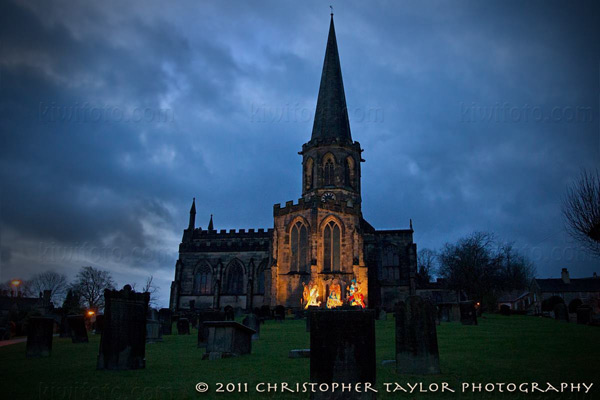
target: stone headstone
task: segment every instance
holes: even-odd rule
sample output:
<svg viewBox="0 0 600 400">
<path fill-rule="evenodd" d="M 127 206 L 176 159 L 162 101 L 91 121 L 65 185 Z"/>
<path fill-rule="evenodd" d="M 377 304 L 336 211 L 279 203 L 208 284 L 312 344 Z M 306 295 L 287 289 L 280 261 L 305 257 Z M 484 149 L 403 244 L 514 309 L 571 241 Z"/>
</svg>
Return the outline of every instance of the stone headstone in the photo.
<svg viewBox="0 0 600 400">
<path fill-rule="evenodd" d="M 26 355 L 28 358 L 45 357 L 49 357 L 51 353 L 52 345 L 54 321 L 54 318 L 38 317 L 30 317 L 27 326 L 27 334 Z"/>
<path fill-rule="evenodd" d="M 251 338 L 255 331 L 237 322 L 231 321 L 208 321 L 203 324 L 209 330 L 205 357 L 212 360 L 232 356 L 238 356 L 251 353 L 252 340 Z"/>
<path fill-rule="evenodd" d="M 581 305 L 583 306 L 578 307 L 576 312 L 577 314 L 577 323 L 580 324 L 588 324 L 591 322 L 592 318 L 592 309 L 590 306 L 586 305 Z"/>
<path fill-rule="evenodd" d="M 418 296 L 410 296 L 406 302 L 401 302 L 396 305 L 395 321 L 396 327 L 396 369 L 398 373 L 418 375 L 423 374 L 440 374 L 439 355 L 436 328 L 436 308 L 431 302 Z"/>
<path fill-rule="evenodd" d="M 308 306 L 308 307 L 306 310 L 306 316 L 307 314 L 306 322 L 305 326 L 306 332 L 310 332 L 311 327 L 310 322 L 311 324 L 311 320 L 310 315 L 312 311 L 320 310 L 320 307 L 316 306 Z"/>
<path fill-rule="evenodd" d="M 460 320 L 463 325 L 477 325 L 477 315 L 474 302 L 472 301 L 465 301 L 460 303 Z"/>
<path fill-rule="evenodd" d="M 298 320 L 299 319 L 303 319 L 305 316 L 305 310 L 302 308 L 298 309 L 295 309 L 294 312 L 294 319 Z"/>
<path fill-rule="evenodd" d="M 172 333 L 172 311 L 168 308 L 163 308 L 159 310 L 159 320 L 161 327 L 161 334 L 164 335 L 171 335 Z"/>
<path fill-rule="evenodd" d="M 84 315 L 72 315 L 67 317 L 70 329 L 71 335 L 72 343 L 88 343 L 88 338 L 87 331 L 85 323 Z"/>
<path fill-rule="evenodd" d="M 225 321 L 225 313 L 218 311 L 204 311 L 199 313 L 198 318 L 198 340 L 197 347 L 205 347 L 207 343 L 209 330 L 204 324 L 205 322 L 214 321 Z"/>
<path fill-rule="evenodd" d="M 285 307 L 281 305 L 277 305 L 279 306 L 276 306 L 274 312 L 274 316 L 275 320 L 282 321 L 286 320 L 285 319 L 286 312 L 285 311 Z"/>
<path fill-rule="evenodd" d="M 103 330 L 104 326 L 104 315 L 102 314 L 98 315 L 96 315 L 95 328 L 95 334 L 101 334 Z"/>
<path fill-rule="evenodd" d="M 260 336 L 260 322 L 258 316 L 254 314 L 250 314 L 246 316 L 242 322 L 242 324 L 246 326 L 255 331 L 255 332 L 252 336 L 252 340 L 258 340 Z"/>
<path fill-rule="evenodd" d="M 177 322 L 177 330 L 179 335 L 185 335 L 183 334 L 189 335 L 190 333 L 190 324 L 188 319 L 186 318 L 179 318 Z"/>
<path fill-rule="evenodd" d="M 382 321 L 386 321 L 387 319 L 387 314 L 385 310 L 381 309 L 378 314 L 377 319 Z"/>
<path fill-rule="evenodd" d="M 271 310 L 269 306 L 268 305 L 264 305 L 260 307 L 260 311 L 259 316 L 266 320 L 268 320 L 272 318 Z"/>
<path fill-rule="evenodd" d="M 226 322 L 227 321 L 231 321 L 235 320 L 235 312 L 232 306 L 226 306 L 224 309 Z"/>
<path fill-rule="evenodd" d="M 156 309 L 150 308 L 148 311 L 146 323 L 146 343 L 150 343 L 161 342 L 163 341 L 162 336 L 161 327 L 159 319 L 159 314 Z"/>
<path fill-rule="evenodd" d="M 104 294 L 105 300 L 104 323 L 101 339 L 97 367 L 99 369 L 119 370 L 140 369 L 145 368 L 146 321 L 149 299 L 149 293 L 138 293 L 132 290 L 131 286 L 126 285 L 122 290 L 105 290 Z"/>
<path fill-rule="evenodd" d="M 554 306 L 554 315 L 556 320 L 560 320 L 562 321 L 569 322 L 569 317 L 568 310 L 565 304 L 563 303 L 559 303 Z"/>
<path fill-rule="evenodd" d="M 375 332 L 375 316 L 373 310 L 343 310 L 338 308 L 333 310 L 313 310 L 309 314 L 311 328 L 310 335 L 310 382 L 321 384 L 352 384 L 361 383 L 363 387 L 369 382 L 375 389 L 376 375 Z M 312 393 L 312 399 L 371 399 L 375 397 L 373 392 L 339 391 L 320 392 Z"/>
</svg>

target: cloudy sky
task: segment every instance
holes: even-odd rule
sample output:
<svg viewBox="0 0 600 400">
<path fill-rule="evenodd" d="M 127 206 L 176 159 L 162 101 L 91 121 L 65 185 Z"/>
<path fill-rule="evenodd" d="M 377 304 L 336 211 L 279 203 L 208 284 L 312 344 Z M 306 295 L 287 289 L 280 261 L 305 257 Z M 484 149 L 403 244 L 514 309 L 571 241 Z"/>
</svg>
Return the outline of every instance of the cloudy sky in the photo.
<svg viewBox="0 0 600 400">
<path fill-rule="evenodd" d="M 160 287 L 160 303 L 166 306 L 179 244 L 193 196 L 197 199 L 198 225 L 205 227 L 212 212 L 217 229 L 272 227 L 272 206 L 301 196 L 301 145 L 309 140 L 329 24 L 329 3 L 334 5 L 336 29 L 353 137 L 365 148 L 362 178 L 364 216 L 375 228 L 406 228 L 412 217 L 418 248 L 437 248 L 473 231 L 493 231 L 500 240 L 512 241 L 535 262 L 540 277 L 559 277 L 561 267 L 568 267 L 575 278 L 600 272 L 600 262 L 583 252 L 565 233 L 559 207 L 567 186 L 583 169 L 600 165 L 599 92 L 599 11 L 598 2 L 436 1 L 392 2 L 246 1 L 3 2 L 0 11 L 0 185 L 1 281 L 51 269 L 73 276 L 83 264 L 109 269 L 120 284 L 143 281 L 152 274 Z"/>
</svg>

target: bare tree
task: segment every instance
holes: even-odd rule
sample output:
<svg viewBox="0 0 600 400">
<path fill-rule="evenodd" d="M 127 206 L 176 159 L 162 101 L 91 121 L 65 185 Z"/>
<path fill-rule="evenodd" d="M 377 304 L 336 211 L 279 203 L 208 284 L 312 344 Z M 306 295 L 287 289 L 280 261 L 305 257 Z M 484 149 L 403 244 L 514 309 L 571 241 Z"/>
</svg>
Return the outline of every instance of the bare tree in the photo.
<svg viewBox="0 0 600 400">
<path fill-rule="evenodd" d="M 426 284 L 430 282 L 432 278 L 432 274 L 436 273 L 437 258 L 438 256 L 436 252 L 430 249 L 424 248 L 418 252 L 417 261 L 417 273 L 416 277 L 418 285 Z"/>
<path fill-rule="evenodd" d="M 142 292 L 146 292 L 150 294 L 150 299 L 149 304 L 154 307 L 156 307 L 157 303 L 157 298 L 156 298 L 159 288 L 159 287 L 154 284 L 153 277 L 151 274 L 146 280 L 146 282 L 143 288 L 142 287 Z"/>
<path fill-rule="evenodd" d="M 32 291 L 31 290 L 29 281 L 25 280 L 18 280 L 9 280 L 4 282 L 0 284 L 0 291 L 5 291 L 9 295 L 17 295 L 19 294 L 24 297 L 28 297 L 32 295 Z M 18 286 L 15 286 L 13 282 L 19 282 Z"/>
<path fill-rule="evenodd" d="M 76 277 L 76 280 L 73 285 L 73 289 L 79 293 L 86 307 L 97 310 L 104 307 L 104 289 L 114 289 L 115 283 L 109 272 L 97 269 L 90 266 L 87 266 L 82 268 Z"/>
<path fill-rule="evenodd" d="M 535 276 L 536 272 L 536 268 L 532 262 L 522 254 L 515 250 L 512 243 L 508 243 L 501 246 L 499 252 L 500 268 L 501 266 L 499 288 L 506 290 L 522 290 L 527 289 Z"/>
<path fill-rule="evenodd" d="M 51 300 L 57 307 L 64 298 L 68 287 L 66 276 L 53 271 L 47 271 L 35 275 L 29 282 L 29 289 L 34 295 L 38 295 L 46 290 L 51 290 Z"/>
<path fill-rule="evenodd" d="M 588 249 L 595 255 L 600 256 L 600 174 L 597 169 L 593 172 L 583 171 L 578 180 L 567 189 L 567 194 L 563 202 L 562 212 L 566 221 L 566 227 L 569 234 Z"/>
</svg>

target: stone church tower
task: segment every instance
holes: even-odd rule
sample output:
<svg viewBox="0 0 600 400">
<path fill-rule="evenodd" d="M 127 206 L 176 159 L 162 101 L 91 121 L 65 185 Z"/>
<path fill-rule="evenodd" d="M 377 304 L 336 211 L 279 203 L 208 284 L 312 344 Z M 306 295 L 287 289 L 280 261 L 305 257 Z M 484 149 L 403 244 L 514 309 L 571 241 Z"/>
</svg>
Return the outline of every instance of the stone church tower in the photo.
<svg viewBox="0 0 600 400">
<path fill-rule="evenodd" d="M 389 230 L 376 230 L 363 217 L 361 206 L 361 145 L 352 139 L 332 14 L 311 138 L 299 153 L 302 157 L 302 197 L 295 203 L 289 200 L 283 207 L 276 203 L 273 208 L 274 229 L 216 231 L 211 217 L 207 230 L 195 227 L 196 210 L 194 201 L 190 213 L 189 226 L 184 231 L 175 270 L 175 278 L 171 286 L 170 308 L 176 311 L 195 309 L 233 307 L 249 309 L 264 306 L 274 307 L 278 305 L 296 308 L 305 306 L 305 287 L 316 287 L 322 307 L 326 305 L 332 285 L 340 286 L 342 300 L 348 296 L 351 282 L 359 286 L 367 307 L 382 307 L 391 310 L 396 302 L 415 292 L 416 258 L 416 245 L 413 241 L 412 222 L 409 229 Z"/>
<path fill-rule="evenodd" d="M 302 146 L 302 197 L 296 205 L 289 201 L 283 208 L 278 205 L 274 206 L 274 235 L 272 279 L 276 284 L 272 286 L 271 303 L 291 307 L 300 305 L 304 286 L 311 281 L 319 286 L 320 301 L 326 301 L 331 283 L 337 280 L 341 287 L 343 298 L 347 283 L 356 278 L 363 287 L 363 293 L 367 298 L 368 276 L 363 253 L 363 238 L 360 185 L 361 148 L 359 142 L 352 141 L 333 19 L 332 15 L 311 139 Z"/>
</svg>

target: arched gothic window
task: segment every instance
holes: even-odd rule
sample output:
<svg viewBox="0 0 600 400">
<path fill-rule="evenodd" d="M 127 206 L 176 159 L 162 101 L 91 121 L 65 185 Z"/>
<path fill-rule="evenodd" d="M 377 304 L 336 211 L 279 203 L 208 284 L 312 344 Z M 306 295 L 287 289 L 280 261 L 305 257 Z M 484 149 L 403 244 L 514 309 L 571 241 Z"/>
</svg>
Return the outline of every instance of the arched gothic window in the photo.
<svg viewBox="0 0 600 400">
<path fill-rule="evenodd" d="M 338 224 L 331 220 L 325 227 L 323 232 L 324 236 L 324 271 L 340 271 L 340 250 L 341 232 Z"/>
<path fill-rule="evenodd" d="M 305 224 L 298 222 L 292 227 L 290 234 L 291 256 L 291 266 L 290 270 L 294 272 L 306 272 L 309 270 L 308 261 L 308 230 Z"/>
<path fill-rule="evenodd" d="M 268 260 L 264 259 L 260 264 L 257 270 L 256 285 L 256 294 L 264 294 L 265 292 L 265 272 Z"/>
<path fill-rule="evenodd" d="M 400 263 L 400 259 L 398 249 L 396 246 L 388 246 L 384 248 L 383 254 L 382 265 L 381 278 L 385 280 L 397 280 L 401 278 Z"/>
<path fill-rule="evenodd" d="M 242 266 L 236 259 L 229 264 L 227 268 L 225 284 L 225 294 L 236 295 L 244 294 L 243 293 L 244 271 Z"/>
<path fill-rule="evenodd" d="M 324 179 L 325 185 L 334 185 L 334 164 L 332 160 L 331 159 L 327 159 L 324 165 Z"/>
<path fill-rule="evenodd" d="M 212 290 L 212 272 L 210 266 L 204 265 L 196 271 L 194 278 L 194 294 L 198 295 L 202 295 L 211 294 Z"/>
</svg>

